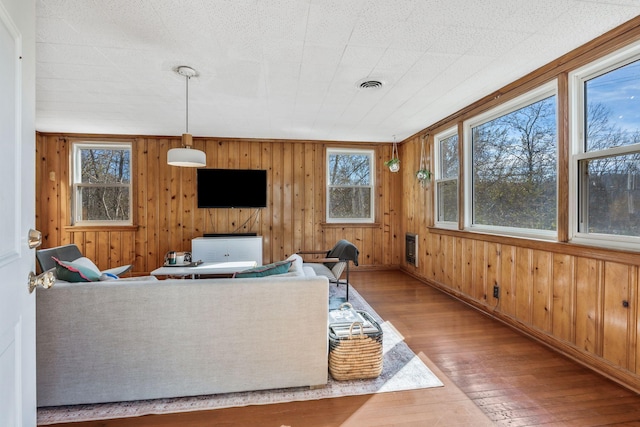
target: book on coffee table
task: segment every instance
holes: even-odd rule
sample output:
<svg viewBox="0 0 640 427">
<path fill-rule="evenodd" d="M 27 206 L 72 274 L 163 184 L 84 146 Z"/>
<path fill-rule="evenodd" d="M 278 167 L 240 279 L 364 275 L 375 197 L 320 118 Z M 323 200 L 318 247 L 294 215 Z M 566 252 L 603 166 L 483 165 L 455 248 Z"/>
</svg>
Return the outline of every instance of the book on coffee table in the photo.
<svg viewBox="0 0 640 427">
<path fill-rule="evenodd" d="M 345 337 L 351 335 L 360 335 L 360 328 L 359 323 L 352 328 L 351 329 L 351 325 L 331 325 L 330 328 L 333 333 L 339 338 Z M 377 333 L 380 331 L 374 326 L 370 324 L 367 326 L 363 326 L 363 333 L 365 334 Z"/>
<path fill-rule="evenodd" d="M 355 310 L 353 309 L 341 309 L 337 310 L 333 310 L 329 311 L 329 324 L 341 324 L 343 323 L 350 324 L 354 322 L 359 322 L 364 323 L 365 321 L 364 317 Z"/>
<path fill-rule="evenodd" d="M 329 311 L 329 318 L 328 322 L 331 329 L 338 337 L 347 336 L 352 324 L 357 322 L 361 325 L 365 334 L 368 333 L 378 332 L 377 327 L 367 320 L 359 313 L 354 309 L 342 309 L 338 310 L 333 310 Z M 360 334 L 360 327 L 356 325 L 353 328 L 352 333 L 356 334 Z"/>
</svg>

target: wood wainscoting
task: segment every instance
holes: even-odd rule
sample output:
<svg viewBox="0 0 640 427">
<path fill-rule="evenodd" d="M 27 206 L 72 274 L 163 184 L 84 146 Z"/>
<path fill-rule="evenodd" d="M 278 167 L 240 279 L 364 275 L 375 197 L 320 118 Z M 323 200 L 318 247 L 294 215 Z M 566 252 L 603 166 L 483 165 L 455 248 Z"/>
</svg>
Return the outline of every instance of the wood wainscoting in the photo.
<svg viewBox="0 0 640 427">
<path fill-rule="evenodd" d="M 372 148 L 376 151 L 375 199 L 376 207 L 376 224 L 325 224 L 325 169 L 326 147 L 339 145 L 335 142 L 196 138 L 193 145 L 207 153 L 207 168 L 224 168 L 267 169 L 268 178 L 268 207 L 258 211 L 247 209 L 197 209 L 195 169 L 168 166 L 166 160 L 167 150 L 181 146 L 180 138 L 142 136 L 54 134 L 38 133 L 36 139 L 37 160 L 36 167 L 36 227 L 43 232 L 43 248 L 74 243 L 103 270 L 123 264 L 133 264 L 132 275 L 144 275 L 158 267 L 169 250 L 190 251 L 192 238 L 208 233 L 254 232 L 263 237 L 263 263 L 280 260 L 300 250 L 328 250 L 339 240 L 344 238 L 354 243 L 360 250 L 360 265 L 362 269 L 398 266 L 400 262 L 400 244 L 395 244 L 400 202 L 396 175 L 383 168 L 383 163 L 391 154 L 391 144 L 341 143 L 339 147 Z M 131 141 L 133 148 L 132 164 L 134 213 L 132 227 L 79 227 L 71 225 L 70 154 L 73 141 Z"/>
<path fill-rule="evenodd" d="M 637 342 L 640 331 L 640 307 L 639 282 L 640 255 L 558 244 L 542 249 L 526 240 L 501 237 L 474 236 L 470 233 L 433 231 L 423 234 L 420 267 L 404 266 L 403 270 L 567 355 L 635 391 L 640 393 L 640 347 Z M 499 286 L 499 299 L 493 296 L 493 286 Z"/>
</svg>

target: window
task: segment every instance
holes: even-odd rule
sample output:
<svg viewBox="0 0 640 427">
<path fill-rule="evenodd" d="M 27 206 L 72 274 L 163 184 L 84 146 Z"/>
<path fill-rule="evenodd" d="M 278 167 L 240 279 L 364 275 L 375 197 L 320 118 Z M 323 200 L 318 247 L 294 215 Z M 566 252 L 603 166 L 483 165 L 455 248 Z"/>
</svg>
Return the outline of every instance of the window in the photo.
<svg viewBox="0 0 640 427">
<path fill-rule="evenodd" d="M 132 225 L 131 176 L 131 143 L 75 143 L 73 147 L 73 172 L 72 176 L 73 198 L 72 211 L 74 215 L 73 221 L 75 225 Z"/>
<path fill-rule="evenodd" d="M 471 146 L 467 153 L 467 176 L 471 177 L 466 183 L 465 193 L 468 198 L 466 205 L 466 226 L 486 231 L 545 238 L 556 238 L 557 218 L 557 126 L 556 85 L 554 81 L 494 109 L 465 123 L 465 139 Z"/>
<path fill-rule="evenodd" d="M 575 72 L 570 76 L 572 100 L 572 158 L 570 166 L 571 185 L 570 190 L 572 218 L 571 230 L 574 241 L 589 243 L 610 244 L 623 247 L 640 244 L 640 114 L 640 43 L 590 64 Z"/>
<path fill-rule="evenodd" d="M 434 145 L 436 158 L 435 169 L 435 195 L 436 201 L 435 206 L 435 210 L 436 225 L 449 228 L 457 228 L 458 218 L 458 188 L 459 166 L 458 137 L 457 127 L 435 136 L 434 141 Z"/>
<path fill-rule="evenodd" d="M 374 182 L 373 178 L 374 164 L 374 150 L 346 149 L 327 149 L 327 173 L 326 214 L 327 222 L 354 222 L 369 223 L 374 222 Z"/>
</svg>

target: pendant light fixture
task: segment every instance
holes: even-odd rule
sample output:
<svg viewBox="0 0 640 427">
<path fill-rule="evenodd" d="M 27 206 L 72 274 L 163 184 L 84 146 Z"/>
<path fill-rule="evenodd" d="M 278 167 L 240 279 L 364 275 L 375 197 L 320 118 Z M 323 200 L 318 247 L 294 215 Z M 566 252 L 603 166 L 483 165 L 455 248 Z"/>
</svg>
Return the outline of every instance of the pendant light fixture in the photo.
<svg viewBox="0 0 640 427">
<path fill-rule="evenodd" d="M 170 149 L 167 154 L 167 163 L 172 166 L 193 167 L 202 167 L 206 166 L 206 154 L 202 151 L 192 148 L 193 139 L 188 130 L 188 106 L 189 108 L 188 86 L 190 78 L 198 76 L 196 70 L 187 66 L 178 66 L 175 70 L 178 74 L 185 77 L 186 83 L 186 131 L 182 136 L 182 147 Z"/>
</svg>

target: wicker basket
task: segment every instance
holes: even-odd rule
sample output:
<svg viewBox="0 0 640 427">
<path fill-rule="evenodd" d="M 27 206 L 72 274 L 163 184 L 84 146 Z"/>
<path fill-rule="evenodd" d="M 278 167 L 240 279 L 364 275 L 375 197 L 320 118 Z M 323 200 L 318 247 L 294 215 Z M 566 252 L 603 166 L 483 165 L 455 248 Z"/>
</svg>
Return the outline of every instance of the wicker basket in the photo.
<svg viewBox="0 0 640 427">
<path fill-rule="evenodd" d="M 355 322 L 351 325 L 348 336 L 338 337 L 330 326 L 329 331 L 329 372 L 335 380 L 346 380 L 376 378 L 381 374 L 383 366 L 383 349 L 382 345 L 383 333 L 378 323 L 367 313 L 363 311 L 358 311 L 366 320 L 376 327 L 377 332 L 364 333 L 359 322 Z"/>
</svg>

